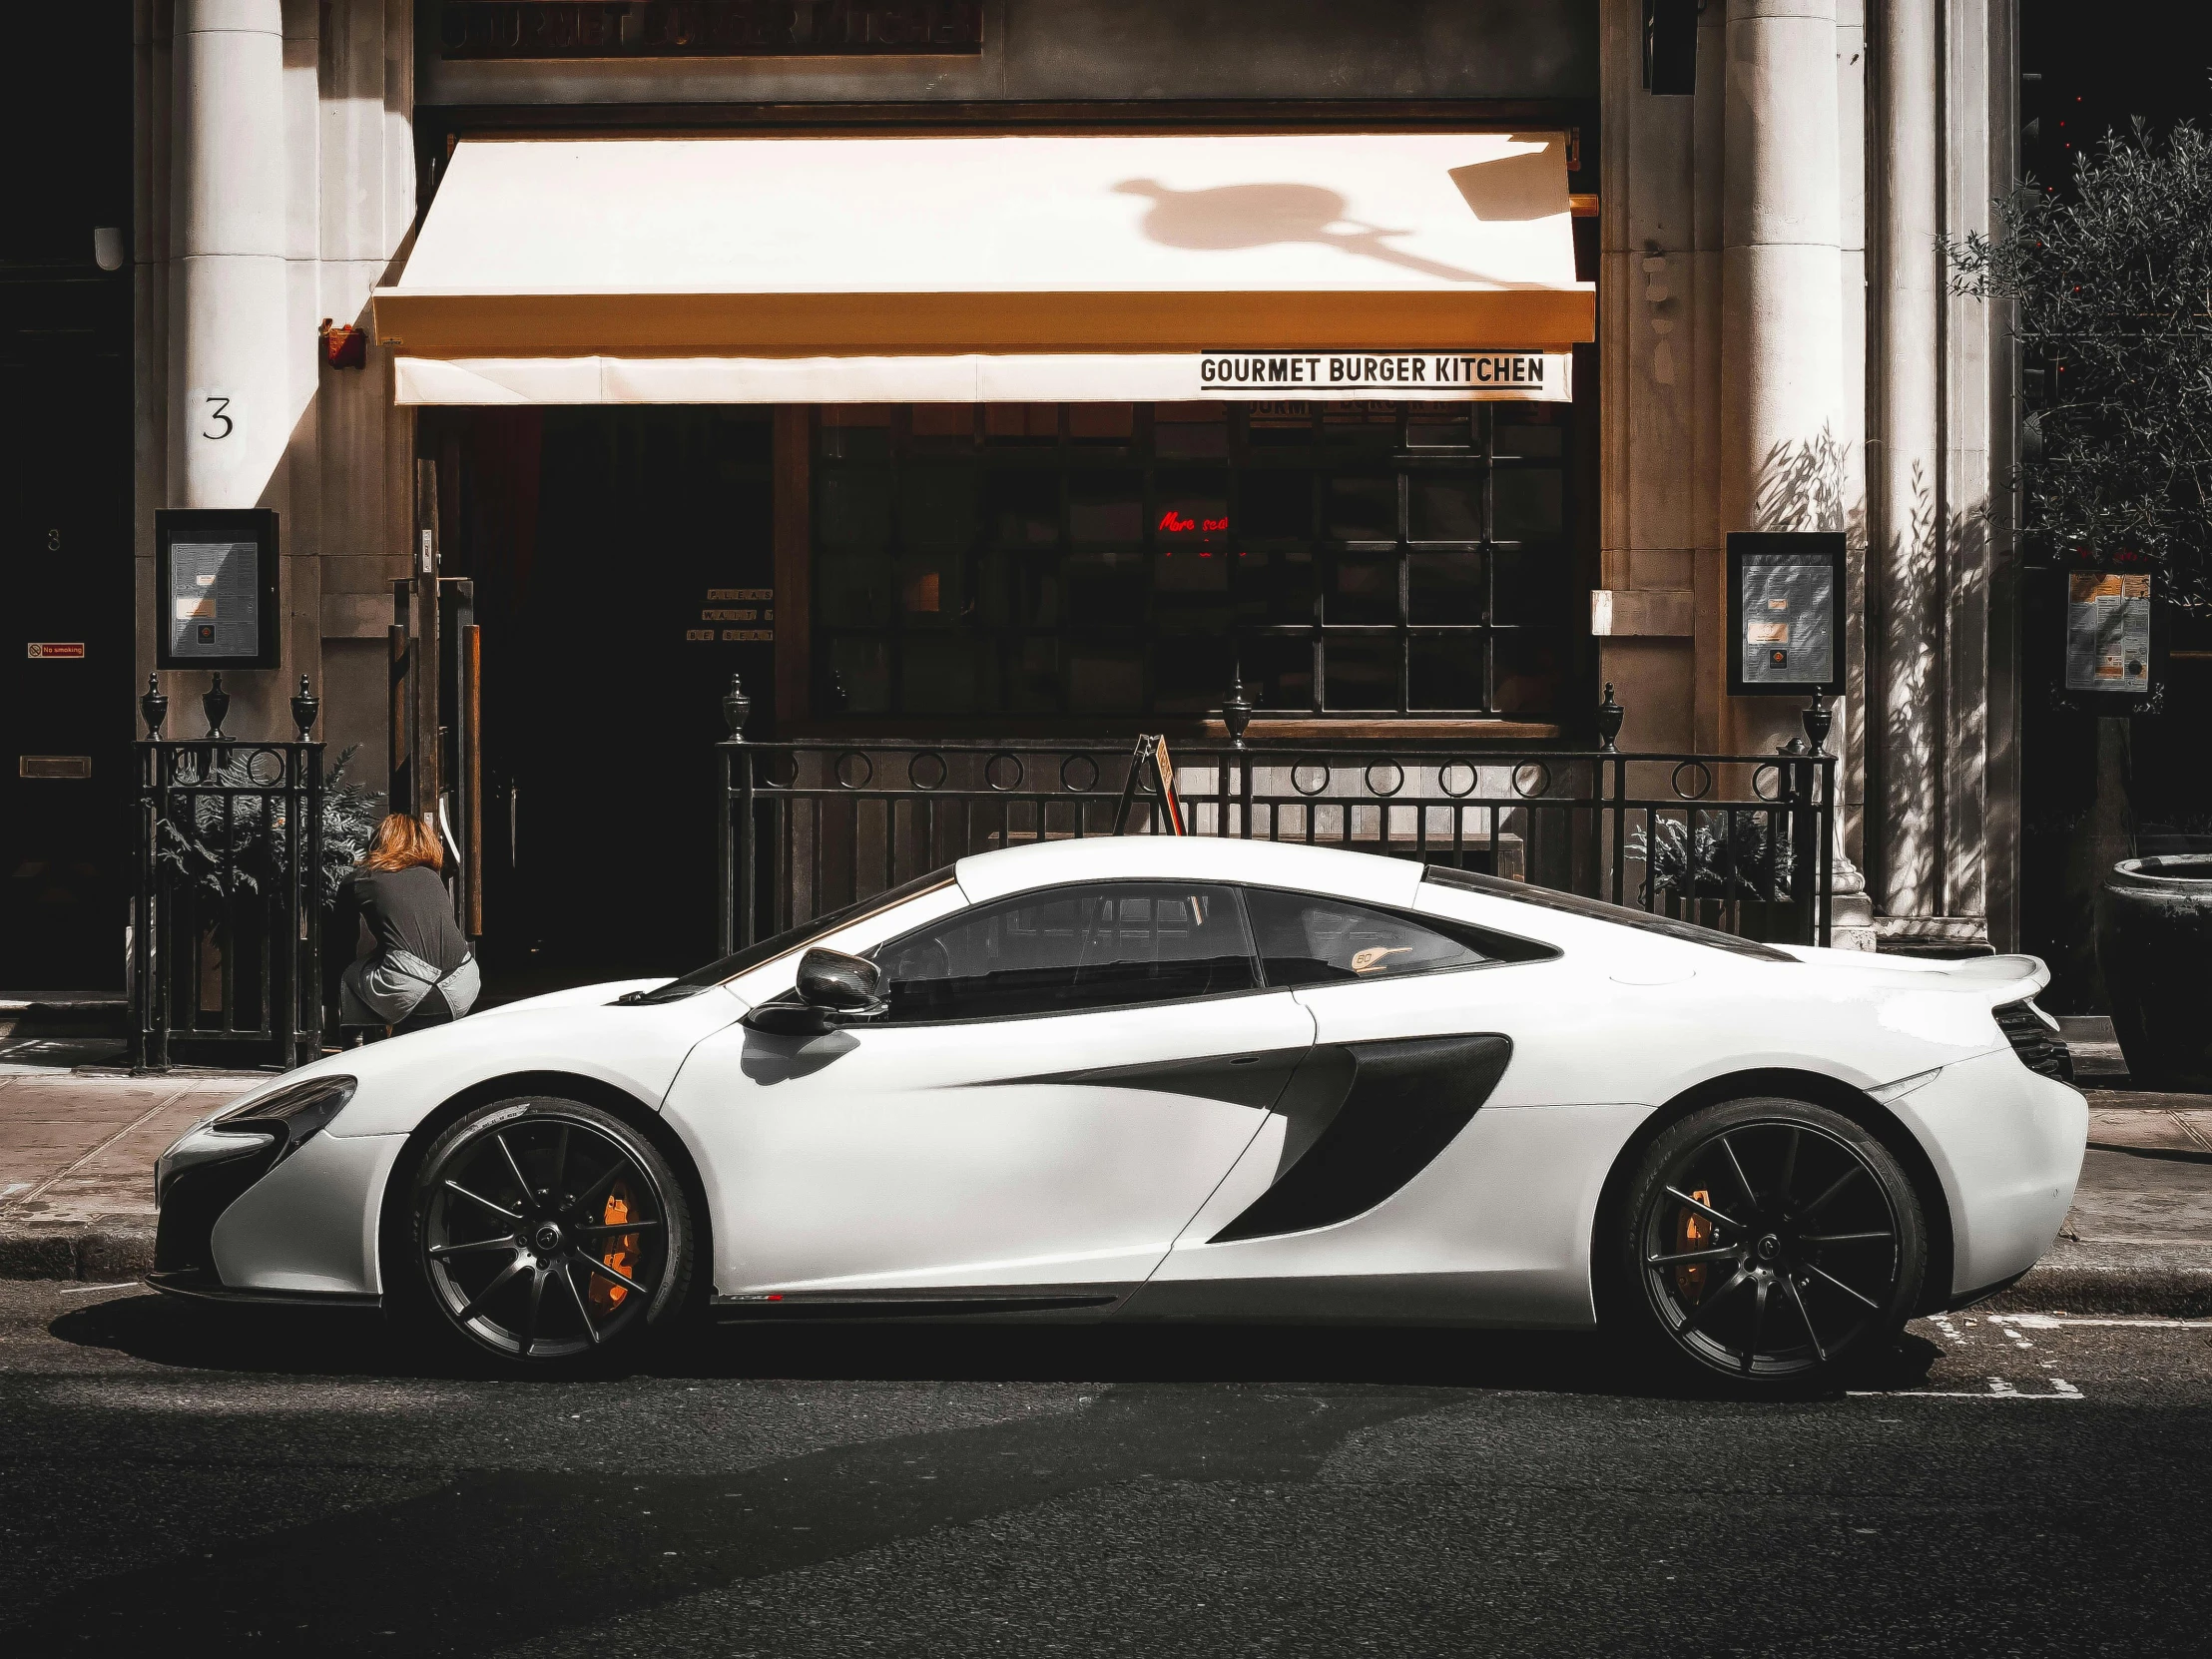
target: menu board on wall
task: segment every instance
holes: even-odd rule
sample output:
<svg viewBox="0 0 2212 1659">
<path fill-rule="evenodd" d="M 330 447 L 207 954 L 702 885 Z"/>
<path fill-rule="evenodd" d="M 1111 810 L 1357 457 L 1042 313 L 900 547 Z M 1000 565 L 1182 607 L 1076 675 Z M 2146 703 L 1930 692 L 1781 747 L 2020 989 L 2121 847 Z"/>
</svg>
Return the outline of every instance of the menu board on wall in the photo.
<svg viewBox="0 0 2212 1659">
<path fill-rule="evenodd" d="M 157 513 L 157 580 L 160 599 L 158 666 L 165 668 L 275 668 L 278 661 L 277 515 L 270 509 L 239 510 L 167 510 Z"/>
<path fill-rule="evenodd" d="M 2065 631 L 2064 688 L 2069 692 L 2096 692 L 2146 696 L 2151 692 L 2151 579 L 2148 573 L 2069 572 Z"/>
<path fill-rule="evenodd" d="M 253 541 L 179 541 L 172 543 L 168 622 L 170 654 L 180 659 L 237 658 L 257 653 L 260 631 L 258 545 Z"/>
<path fill-rule="evenodd" d="M 1736 696 L 1834 694 L 1843 691 L 1842 600 L 1845 589 L 1845 537 L 1835 532 L 1730 533 L 1728 547 L 1731 655 L 1729 691 Z"/>
</svg>

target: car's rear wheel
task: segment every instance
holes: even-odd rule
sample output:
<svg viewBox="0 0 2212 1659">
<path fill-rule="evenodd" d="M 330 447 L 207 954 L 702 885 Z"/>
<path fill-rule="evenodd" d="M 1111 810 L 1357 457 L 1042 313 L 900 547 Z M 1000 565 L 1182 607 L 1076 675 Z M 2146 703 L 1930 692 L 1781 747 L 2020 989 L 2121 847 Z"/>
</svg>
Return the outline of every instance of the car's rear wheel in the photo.
<svg viewBox="0 0 2212 1659">
<path fill-rule="evenodd" d="M 1919 1297 L 1927 1261 L 1926 1230 L 1916 1192 L 1894 1155 L 1860 1123 L 1828 1108 L 1788 1098 L 1731 1101 L 1694 1112 L 1661 1133 L 1645 1151 L 1612 1222 L 1617 1254 L 1609 1315 L 1642 1354 L 1680 1370 L 1760 1393 L 1833 1386 L 1893 1345 Z"/>
<path fill-rule="evenodd" d="M 427 1149 L 414 1184 L 410 1241 L 427 1310 L 438 1324 L 479 1351 L 532 1368 L 626 1361 L 678 1321 L 687 1304 L 693 1232 L 685 1189 L 666 1158 L 641 1131 L 600 1107 L 564 1098 L 533 1098 L 490 1103 L 459 1118 Z"/>
</svg>

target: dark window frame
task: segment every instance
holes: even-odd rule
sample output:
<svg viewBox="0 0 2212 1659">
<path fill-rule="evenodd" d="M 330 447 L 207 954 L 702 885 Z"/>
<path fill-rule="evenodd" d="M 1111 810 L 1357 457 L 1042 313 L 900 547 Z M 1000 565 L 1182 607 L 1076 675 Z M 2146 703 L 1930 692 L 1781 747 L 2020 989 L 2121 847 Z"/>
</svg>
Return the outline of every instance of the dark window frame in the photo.
<svg viewBox="0 0 2212 1659">
<path fill-rule="evenodd" d="M 1352 983 L 1379 984 L 1453 973 L 1466 973 L 1556 959 L 1563 954 L 1557 946 L 1442 916 L 1308 889 L 1275 887 L 1259 882 L 1200 880 L 1182 885 L 1234 893 L 1248 943 L 1254 984 L 1240 989 L 1010 1014 L 997 1013 L 862 1023 L 858 1028 L 911 1028 L 1078 1016 L 1148 1007 L 1216 1002 L 1255 995 L 1284 994 L 1321 985 L 1271 983 L 1253 921 L 1248 893 L 1268 890 L 1349 905 L 1422 927 L 1485 955 L 1482 961 L 1397 972 Z M 1045 894 L 1119 887 L 1153 887 L 1178 884 L 1175 877 L 1120 877 L 1097 880 L 1065 882 L 1002 895 L 966 906 L 879 943 L 866 952 L 867 959 L 880 963 L 888 953 L 928 930 L 968 920 L 988 906 L 1047 901 Z"/>
<path fill-rule="evenodd" d="M 1283 988 L 1267 985 L 1241 888 L 1235 883 L 1212 880 L 1179 881 L 1174 877 L 1131 877 L 1057 883 L 983 900 L 884 941 L 866 952 L 868 959 L 880 963 L 892 952 L 931 930 L 969 923 L 987 910 L 1053 902 L 1106 889 L 1179 887 L 1187 891 L 1226 892 L 1234 899 L 1237 922 L 1244 932 L 1252 983 L 1234 989 L 1173 996 L 1148 997 L 1012 1013 L 955 1014 L 942 1017 L 885 1019 L 868 1023 L 902 1028 L 987 1023 L 1043 1018 L 1070 1017 L 1151 1007 L 1219 1001 Z M 897 981 L 886 980 L 884 989 L 889 992 Z"/>
<path fill-rule="evenodd" d="M 1339 985 L 1383 983 L 1558 959 L 1563 953 L 1558 947 L 1442 916 L 1310 889 L 1273 887 L 1265 883 L 1238 883 L 1241 895 L 1257 891 L 1275 892 L 1336 903 L 1414 925 L 1477 952 L 1484 958 L 1480 961 L 1385 972 L 1371 979 L 1280 984 L 1269 983 L 1264 951 L 1258 963 L 1262 984 L 1271 989 L 1319 989 Z M 1254 939 L 1256 951 L 1260 951 L 1259 930 L 1252 920 L 1250 902 L 1246 897 L 1247 925 Z"/>
<path fill-rule="evenodd" d="M 1321 719 L 1556 720 L 1579 683 L 1573 618 L 1579 431 L 1574 407 L 1507 403 L 1347 405 L 1315 402 L 1299 416 L 1266 404 L 1224 403 L 1220 455 L 1161 454 L 1159 432 L 1211 424 L 1156 419 L 1159 404 L 1134 404 L 1127 442 L 1075 433 L 1070 404 L 1055 404 L 1051 436 L 990 435 L 987 405 L 973 405 L 970 433 L 915 437 L 911 405 L 887 406 L 888 426 L 813 423 L 808 547 L 815 710 L 892 720 L 1190 718 L 1208 712 L 1237 664 L 1269 716 Z M 853 551 L 880 571 L 875 620 L 830 621 L 825 562 L 847 552 L 825 541 L 826 500 L 840 478 L 872 477 L 888 527 L 880 547 Z M 972 470 L 974 521 L 964 544 L 908 547 L 899 514 L 910 474 L 944 467 Z M 984 648 L 983 671 L 967 707 L 917 708 L 908 697 L 906 662 L 915 641 L 934 637 Z M 1077 543 L 1070 520 L 1082 479 L 1119 472 L 1140 476 L 1136 539 Z M 1119 620 L 1072 614 L 1070 587 L 1078 556 L 1129 558 L 1141 564 L 1142 608 Z M 999 542 L 991 508 L 997 482 L 1025 474 L 1051 478 L 1056 517 L 1051 543 Z M 1512 472 L 1555 476 L 1561 510 L 1557 530 L 1524 539 L 1498 536 L 1497 479 Z M 1183 496 L 1162 477 L 1215 476 L 1231 527 L 1218 544 L 1164 542 L 1161 516 Z M 1390 537 L 1327 536 L 1332 481 L 1390 480 L 1397 494 Z M 1415 559 L 1467 558 L 1479 600 L 1469 621 L 1434 622 L 1416 616 Z M 1311 488 L 1304 535 L 1260 537 L 1247 532 L 1246 491 L 1267 474 L 1304 474 Z M 1472 535 L 1414 539 L 1412 495 L 1423 478 L 1471 479 L 1480 517 Z M 956 561 L 963 620 L 915 622 L 902 603 L 901 562 L 912 555 Z M 1078 706 L 1072 692 L 1072 661 L 1085 649 L 1135 662 L 1141 690 L 1134 706 Z M 1339 576 L 1365 559 L 1388 565 L 1395 615 L 1353 622 Z M 1440 646 L 1472 652 L 1474 700 L 1423 696 L 1421 662 Z M 1223 593 L 1186 596 L 1160 580 L 1162 559 L 1209 552 L 1229 561 Z M 1344 686 L 1358 657 L 1384 665 L 1395 686 L 1386 698 L 1331 690 L 1332 651 Z M 840 647 L 881 654 L 882 694 L 863 695 L 836 674 Z M 1162 689 L 1161 665 L 1195 647 L 1220 653 L 1188 687 Z M 1516 666 L 1552 690 L 1541 705 L 1499 694 Z M 836 453 L 831 433 L 883 432 L 880 454 Z M 1557 433 L 1556 454 L 1520 454 L 1508 435 L 1519 429 Z M 1046 614 L 1037 584 L 1050 582 L 1056 610 Z M 1518 567 L 1500 595 L 1501 561 Z M 1457 423 L 1465 442 L 1439 441 Z"/>
<path fill-rule="evenodd" d="M 955 884 L 955 864 L 946 864 L 885 890 L 812 918 L 655 987 L 629 992 L 614 1000 L 620 1004 L 652 1004 L 680 1000 L 736 978 L 857 922 Z"/>
<path fill-rule="evenodd" d="M 1677 941 L 1701 945 L 1757 960 L 1798 964 L 1802 959 L 1776 946 L 1637 909 L 1525 882 L 1446 865 L 1430 864 L 1423 867 L 1423 880 L 1447 888 L 1456 888 L 1668 937 Z"/>
</svg>

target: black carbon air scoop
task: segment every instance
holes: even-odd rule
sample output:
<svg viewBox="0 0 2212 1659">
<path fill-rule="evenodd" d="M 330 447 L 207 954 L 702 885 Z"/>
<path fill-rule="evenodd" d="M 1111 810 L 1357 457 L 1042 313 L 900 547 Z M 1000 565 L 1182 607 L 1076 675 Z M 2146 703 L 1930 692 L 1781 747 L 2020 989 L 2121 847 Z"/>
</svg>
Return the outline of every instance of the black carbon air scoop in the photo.
<svg viewBox="0 0 2212 1659">
<path fill-rule="evenodd" d="M 1300 1066 L 1278 1107 L 1291 1119 L 1283 1166 L 1270 1190 L 1213 1237 L 1218 1242 L 1305 1231 L 1352 1218 L 1383 1202 L 1412 1179 L 1450 1144 L 1496 1087 L 1511 1059 L 1510 1037 L 1486 1033 L 1317 1047 Z"/>
</svg>

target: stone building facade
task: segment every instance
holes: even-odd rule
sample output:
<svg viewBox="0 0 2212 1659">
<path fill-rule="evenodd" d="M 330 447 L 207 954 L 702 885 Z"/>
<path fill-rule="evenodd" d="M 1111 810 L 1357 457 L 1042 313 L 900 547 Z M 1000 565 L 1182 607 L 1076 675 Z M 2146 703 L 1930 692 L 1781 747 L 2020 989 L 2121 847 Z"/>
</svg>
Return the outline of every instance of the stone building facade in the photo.
<svg viewBox="0 0 2212 1659">
<path fill-rule="evenodd" d="M 323 694 L 329 741 L 360 748 L 359 775 L 382 776 L 392 584 L 409 576 L 417 531 L 417 458 L 437 457 L 456 416 L 400 402 L 395 350 L 378 344 L 373 290 L 403 281 L 414 240 L 456 142 L 600 133 L 836 130 L 861 143 L 911 130 L 992 130 L 1045 119 L 1203 133 L 1280 125 L 1324 131 L 1537 127 L 1563 131 L 1597 326 L 1575 394 L 1595 455 L 1568 483 L 1588 551 L 1560 587 L 1554 621 L 1577 637 L 1562 703 L 1590 707 L 1608 682 L 1629 711 L 1624 746 L 1763 754 L 1797 732 L 1797 704 L 1728 696 L 1724 544 L 1732 529 L 1830 529 L 1849 535 L 1848 688 L 1837 721 L 1850 805 L 1842 834 L 1866 894 L 1839 916 L 1901 947 L 2008 945 L 2017 927 L 2010 464 L 2015 372 L 2002 315 L 1947 292 L 1941 242 L 1982 226 L 2015 169 L 2015 21 L 2010 0 L 1713 0 L 1695 14 L 1695 93 L 1646 90 L 1644 0 L 1397 0 L 1352 8 L 1310 0 L 982 0 L 974 6 L 754 6 L 777 29 L 878 30 L 881 52 L 648 57 L 630 49 L 682 6 L 440 6 L 437 0 L 137 0 L 134 280 L 139 677 L 153 673 L 163 610 L 153 577 L 154 512 L 161 507 L 275 507 L 282 523 L 282 667 L 229 675 L 234 730 L 277 732 L 300 674 Z M 609 44 L 562 34 L 559 55 L 471 53 L 466 20 L 517 31 L 587 12 Z M 902 30 L 965 26 L 973 16 L 980 51 L 897 50 Z M 332 367 L 321 330 L 331 324 L 371 330 L 362 367 Z M 205 676 L 166 670 L 165 690 L 190 709 Z M 541 687 L 548 721 L 589 672 L 581 651 L 569 687 Z"/>
</svg>

